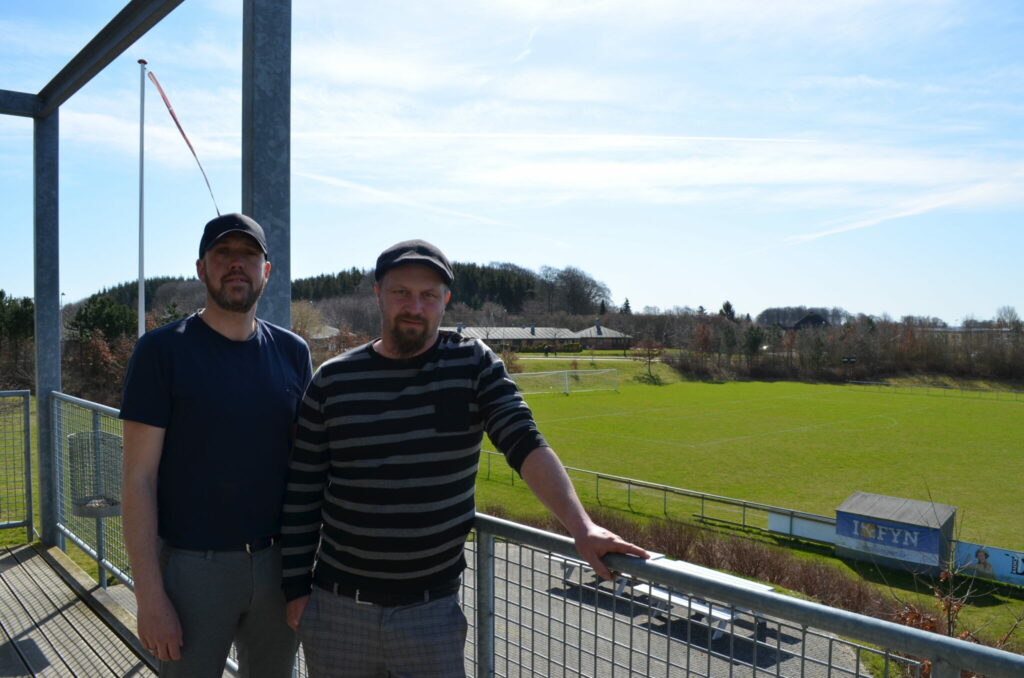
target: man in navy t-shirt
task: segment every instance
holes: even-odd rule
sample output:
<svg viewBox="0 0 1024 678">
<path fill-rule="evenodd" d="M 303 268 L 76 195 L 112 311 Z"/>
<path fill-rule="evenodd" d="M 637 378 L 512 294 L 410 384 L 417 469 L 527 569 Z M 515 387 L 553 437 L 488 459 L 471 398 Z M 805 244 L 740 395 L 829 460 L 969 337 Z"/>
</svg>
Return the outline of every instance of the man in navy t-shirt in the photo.
<svg viewBox="0 0 1024 678">
<path fill-rule="evenodd" d="M 289 678 L 296 648 L 295 636 L 285 621 L 285 602 L 281 589 L 279 536 L 282 504 L 297 407 L 312 371 L 308 347 L 297 335 L 255 317 L 256 305 L 271 271 L 264 232 L 254 220 L 241 214 L 226 214 L 207 223 L 200 243 L 197 275 L 207 288 L 206 307 L 193 315 L 146 333 L 137 344 L 126 373 L 120 418 L 124 420 L 124 533 L 135 583 L 140 641 L 160 660 L 160 676 L 221 677 L 231 643 L 236 643 L 242 675 Z"/>
</svg>

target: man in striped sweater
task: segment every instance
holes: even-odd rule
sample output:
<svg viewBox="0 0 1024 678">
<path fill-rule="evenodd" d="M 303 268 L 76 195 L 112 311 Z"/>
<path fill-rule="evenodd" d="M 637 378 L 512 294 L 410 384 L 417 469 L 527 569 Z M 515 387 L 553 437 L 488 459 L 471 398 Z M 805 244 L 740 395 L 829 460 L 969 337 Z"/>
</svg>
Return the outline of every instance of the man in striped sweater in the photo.
<svg viewBox="0 0 1024 678">
<path fill-rule="evenodd" d="M 579 552 L 602 577 L 612 576 L 599 559 L 610 551 L 647 557 L 645 551 L 593 523 L 581 505 L 562 465 L 537 429 L 531 413 L 498 357 L 482 342 L 439 330 L 454 275 L 445 254 L 427 242 L 414 240 L 395 244 L 377 258 L 375 291 L 382 318 L 382 337 L 330 360 L 316 372 L 301 405 L 283 515 L 283 586 L 288 602 L 288 622 L 298 630 L 312 678 L 328 676 L 464 676 L 463 652 L 467 625 L 457 599 L 465 542 L 473 523 L 475 478 L 484 431 L 540 499 L 570 531 Z"/>
</svg>

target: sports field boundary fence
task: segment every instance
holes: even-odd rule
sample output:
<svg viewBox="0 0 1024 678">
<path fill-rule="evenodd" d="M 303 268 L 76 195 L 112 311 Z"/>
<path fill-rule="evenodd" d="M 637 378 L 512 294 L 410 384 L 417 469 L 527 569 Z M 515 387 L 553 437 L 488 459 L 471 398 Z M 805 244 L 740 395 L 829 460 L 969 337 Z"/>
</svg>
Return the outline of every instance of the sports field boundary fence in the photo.
<svg viewBox="0 0 1024 678">
<path fill-rule="evenodd" d="M 553 393 L 568 395 L 572 393 L 602 391 L 619 391 L 619 374 L 617 369 L 608 369 L 547 371 L 543 372 L 523 372 L 510 375 L 523 395 L 531 395 Z"/>
<path fill-rule="evenodd" d="M 797 540 L 832 546 L 836 545 L 836 518 L 762 503 L 732 498 L 568 466 L 566 470 L 582 500 L 592 500 L 599 505 L 614 510 L 625 510 L 650 516 L 659 516 L 685 523 L 701 523 L 758 532 L 775 537 L 781 536 Z M 478 475 L 487 480 L 526 485 L 508 465 L 500 453 L 484 450 Z M 953 540 L 954 549 L 960 544 L 972 545 L 969 541 Z M 1016 580 L 1001 579 L 997 580 L 1016 585 Z M 970 576 L 971 570 L 960 570 Z"/>
<path fill-rule="evenodd" d="M 757 530 L 779 535 L 826 544 L 834 544 L 835 518 L 756 502 L 722 496 L 567 466 L 566 469 L 579 492 L 591 491 L 594 501 L 600 505 L 653 515 L 659 514 L 670 519 L 716 523 L 746 529 Z M 512 485 L 521 482 L 500 453 L 486 450 L 479 473 L 488 480 L 497 480 L 506 476 Z"/>
<path fill-rule="evenodd" d="M 628 585 L 622 588 L 597 580 L 579 559 L 571 539 L 504 520 L 479 514 L 467 550 L 467 569 L 463 579 L 462 602 L 468 621 L 467 668 L 470 676 L 573 676 L 634 678 L 685 675 L 706 678 L 713 676 L 859 678 L 868 676 L 871 665 L 888 676 L 923 677 L 930 666 L 930 678 L 956 678 L 964 668 L 998 678 L 1024 675 L 1024 657 L 767 591 L 754 590 L 714 577 L 690 573 L 665 564 L 612 553 L 604 558 L 609 568 L 628 573 Z M 53 402 L 59 532 L 97 562 L 104 586 L 108 574 L 132 587 L 120 518 L 120 486 L 108 471 L 122 461 L 121 424 L 114 409 L 55 392 Z M 711 614 L 692 618 L 690 610 L 711 606 L 733 620 L 728 632 L 718 636 Z M 673 601 L 680 611 L 660 607 L 647 592 L 654 588 Z M 575 575 L 570 575 L 562 565 L 576 560 Z M 307 675 L 301 653 L 296 675 Z"/>
<path fill-rule="evenodd" d="M 1024 402 L 1024 391 L 1015 390 L 947 385 L 910 384 L 866 381 L 846 381 L 846 385 L 854 389 L 874 390 L 879 392 L 886 391 L 903 394 L 928 395 L 938 397 L 954 397 L 1008 401 Z"/>
</svg>

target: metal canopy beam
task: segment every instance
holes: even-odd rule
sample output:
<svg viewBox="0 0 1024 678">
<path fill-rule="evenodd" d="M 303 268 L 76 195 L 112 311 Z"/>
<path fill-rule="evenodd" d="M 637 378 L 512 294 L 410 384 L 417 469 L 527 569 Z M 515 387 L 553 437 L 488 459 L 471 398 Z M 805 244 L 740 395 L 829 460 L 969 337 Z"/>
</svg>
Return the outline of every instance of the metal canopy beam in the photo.
<svg viewBox="0 0 1024 678">
<path fill-rule="evenodd" d="M 164 17 L 184 1 L 182 0 L 132 0 L 38 93 L 43 105 L 35 117 L 45 117 L 67 100 Z"/>
<path fill-rule="evenodd" d="M 42 106 L 40 98 L 34 94 L 5 90 L 0 90 L 0 114 L 9 115 L 14 115 L 28 117 L 34 117 L 38 116 Z"/>
</svg>

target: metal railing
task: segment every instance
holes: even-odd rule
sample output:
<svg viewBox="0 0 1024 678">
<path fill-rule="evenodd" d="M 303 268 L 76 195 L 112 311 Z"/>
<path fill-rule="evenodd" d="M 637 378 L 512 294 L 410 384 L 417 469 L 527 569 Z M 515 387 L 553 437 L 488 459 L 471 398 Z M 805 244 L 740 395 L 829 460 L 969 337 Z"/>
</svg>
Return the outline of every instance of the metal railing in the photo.
<svg viewBox="0 0 1024 678">
<path fill-rule="evenodd" d="M 32 541 L 34 531 L 33 516 L 30 408 L 30 392 L 26 390 L 13 391 L 0 391 L 0 529 L 26 528 L 26 541 Z"/>
<path fill-rule="evenodd" d="M 986 399 L 1002 401 L 1009 401 L 1024 402 L 1024 391 L 1014 390 L 944 385 L 909 384 L 865 381 L 846 381 L 847 386 L 898 393 L 930 395 L 940 397 L 949 397 L 958 396 L 964 398 Z"/>
<path fill-rule="evenodd" d="M 121 523 L 122 424 L 115 409 L 60 393 L 53 393 L 53 439 L 57 530 L 61 538 L 70 540 L 98 564 L 97 582 L 105 588 L 108 582 L 108 574 L 127 585 L 132 585 Z"/>
<path fill-rule="evenodd" d="M 835 518 L 766 504 L 716 495 L 572 467 L 565 467 L 580 494 L 600 505 L 686 521 L 694 520 L 718 523 L 811 541 L 830 544 L 834 542 Z M 487 479 L 506 477 L 513 486 L 517 481 L 517 474 L 509 467 L 500 453 L 485 450 L 480 474 Z"/>
<path fill-rule="evenodd" d="M 1024 657 L 773 593 L 759 592 L 716 579 L 681 572 L 662 564 L 615 554 L 606 557 L 608 565 L 630 576 L 621 587 L 597 580 L 578 565 L 571 576 L 564 564 L 577 557 L 571 539 L 480 514 L 467 549 L 467 569 L 463 577 L 462 604 L 471 625 L 467 645 L 467 670 L 472 677 L 573 676 L 634 678 L 688 676 L 749 676 L 855 678 L 868 675 L 916 678 L 926 675 L 920 657 L 930 662 L 931 678 L 956 678 L 961 668 L 982 673 L 992 678 L 1024 676 Z M 61 394 L 54 394 L 54 409 L 59 531 L 97 562 L 103 581 L 107 571 L 130 587 L 132 583 L 119 518 L 120 486 L 109 479 L 107 467 L 121 465 L 120 425 L 116 410 Z M 296 675 L 307 675 L 300 651 Z"/>
<path fill-rule="evenodd" d="M 566 582 L 557 572 L 551 554 L 575 559 L 572 540 L 500 519 L 479 515 L 476 522 L 475 558 L 476 676 L 793 676 L 922 676 L 924 665 L 907 655 L 927 660 L 931 678 L 958 678 L 962 669 L 995 678 L 1024 676 L 1024 656 L 1018 655 L 771 592 L 762 592 L 676 570 L 656 561 L 648 562 L 615 553 L 604 559 L 614 569 L 629 572 L 632 582 L 649 582 L 680 599 L 679 608 L 687 601 L 707 602 L 733 619 L 731 632 L 715 640 L 710 615 L 696 621 L 687 614 L 662 613 L 649 598 L 617 593 L 609 584 L 588 583 L 582 574 Z"/>
</svg>

